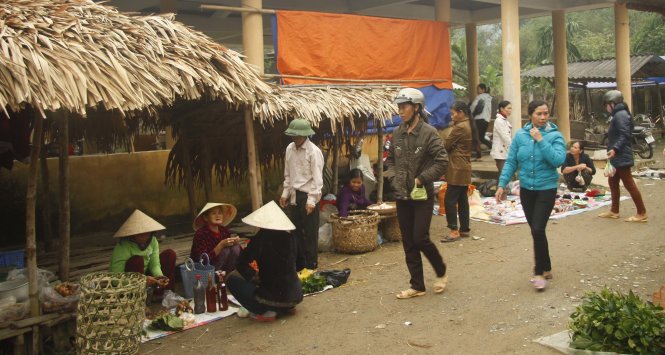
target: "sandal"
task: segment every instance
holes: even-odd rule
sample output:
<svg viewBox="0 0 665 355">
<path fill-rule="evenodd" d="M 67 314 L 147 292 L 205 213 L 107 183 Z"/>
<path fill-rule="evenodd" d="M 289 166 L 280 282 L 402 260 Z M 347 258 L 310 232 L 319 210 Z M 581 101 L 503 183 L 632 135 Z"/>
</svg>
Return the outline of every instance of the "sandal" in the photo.
<svg viewBox="0 0 665 355">
<path fill-rule="evenodd" d="M 276 316 L 277 316 L 276 312 L 272 311 L 266 311 L 265 313 L 261 314 L 256 314 L 250 313 L 250 318 L 260 322 L 271 322 L 276 320 Z"/>
<path fill-rule="evenodd" d="M 617 219 L 619 218 L 619 214 L 618 213 L 608 212 L 605 212 L 598 214 L 598 217 L 602 218 L 606 218 Z"/>
<path fill-rule="evenodd" d="M 448 235 L 441 239 L 441 242 L 445 243 L 448 242 L 454 242 L 460 239 L 462 237 L 455 237 Z"/>
<path fill-rule="evenodd" d="M 395 296 L 399 299 L 407 299 L 425 295 L 427 293 L 424 291 L 418 291 L 411 288 L 408 289 L 403 291 L 402 291 Z"/>
<path fill-rule="evenodd" d="M 436 280 L 433 285 L 434 292 L 438 294 L 443 293 L 447 285 L 448 279 L 447 275 L 441 277 L 437 277 Z"/>
<path fill-rule="evenodd" d="M 543 275 L 536 275 L 531 281 L 533 284 L 534 288 L 538 291 L 543 291 L 547 286 L 547 282 Z"/>
<path fill-rule="evenodd" d="M 646 216 L 642 217 L 632 216 L 624 220 L 627 222 L 633 222 L 644 223 L 648 221 L 648 217 Z"/>
</svg>

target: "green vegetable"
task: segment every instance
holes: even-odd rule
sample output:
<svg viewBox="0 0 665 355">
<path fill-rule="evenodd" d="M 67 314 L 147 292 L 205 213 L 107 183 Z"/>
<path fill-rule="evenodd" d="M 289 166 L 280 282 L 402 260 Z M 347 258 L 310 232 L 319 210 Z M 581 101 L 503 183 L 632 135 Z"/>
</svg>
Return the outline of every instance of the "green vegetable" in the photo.
<svg viewBox="0 0 665 355">
<path fill-rule="evenodd" d="M 662 307 L 643 300 L 631 292 L 627 295 L 605 288 L 598 292 L 592 292 L 584 296 L 582 304 L 571 314 L 569 326 L 572 333 L 571 347 L 584 350 L 637 354 L 660 354 L 665 348 L 665 313 Z"/>
<path fill-rule="evenodd" d="M 302 281 L 302 288 L 304 293 L 306 294 L 321 291 L 327 285 L 327 281 L 325 277 L 315 274 Z"/>
<path fill-rule="evenodd" d="M 182 319 L 170 313 L 166 313 L 155 319 L 151 322 L 151 327 L 155 329 L 167 331 L 178 330 L 182 330 L 184 326 Z"/>
</svg>

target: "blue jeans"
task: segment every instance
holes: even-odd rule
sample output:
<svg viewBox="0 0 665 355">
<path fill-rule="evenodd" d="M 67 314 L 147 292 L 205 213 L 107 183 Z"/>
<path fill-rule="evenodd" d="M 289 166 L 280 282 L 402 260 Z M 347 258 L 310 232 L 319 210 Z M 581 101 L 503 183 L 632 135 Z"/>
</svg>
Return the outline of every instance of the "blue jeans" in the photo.
<svg viewBox="0 0 665 355">
<path fill-rule="evenodd" d="M 555 203 L 556 193 L 557 189 L 543 190 L 529 190 L 521 187 L 520 192 L 520 197 L 525 216 L 530 227 L 533 240 L 535 262 L 534 275 L 543 275 L 543 271 L 552 271 L 546 234 L 546 226 Z"/>
</svg>

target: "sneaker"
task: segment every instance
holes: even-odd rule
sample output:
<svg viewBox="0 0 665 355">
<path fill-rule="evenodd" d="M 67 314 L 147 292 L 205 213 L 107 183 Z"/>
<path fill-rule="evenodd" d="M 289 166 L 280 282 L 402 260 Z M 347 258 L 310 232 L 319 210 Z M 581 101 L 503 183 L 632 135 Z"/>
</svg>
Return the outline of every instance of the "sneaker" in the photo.
<svg viewBox="0 0 665 355">
<path fill-rule="evenodd" d="M 256 314 L 250 313 L 250 318 L 260 322 L 271 322 L 275 320 L 277 315 L 276 312 L 272 311 L 266 311 L 265 313 L 261 314 Z"/>
<path fill-rule="evenodd" d="M 545 278 L 541 275 L 536 275 L 531 281 L 533 284 L 534 288 L 538 291 L 543 291 L 547 286 L 547 282 Z"/>
</svg>

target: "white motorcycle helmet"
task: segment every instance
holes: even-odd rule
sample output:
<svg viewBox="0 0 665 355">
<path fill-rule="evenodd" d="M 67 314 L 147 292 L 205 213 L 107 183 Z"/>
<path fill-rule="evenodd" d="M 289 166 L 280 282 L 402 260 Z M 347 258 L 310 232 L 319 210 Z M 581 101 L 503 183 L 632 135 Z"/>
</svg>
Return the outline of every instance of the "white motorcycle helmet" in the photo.
<svg viewBox="0 0 665 355">
<path fill-rule="evenodd" d="M 423 93 L 419 90 L 414 88 L 402 88 L 398 93 L 393 101 L 394 104 L 406 103 L 419 104 L 421 105 L 421 109 L 419 112 L 423 117 L 427 117 L 431 115 L 425 108 L 425 97 Z"/>
</svg>

